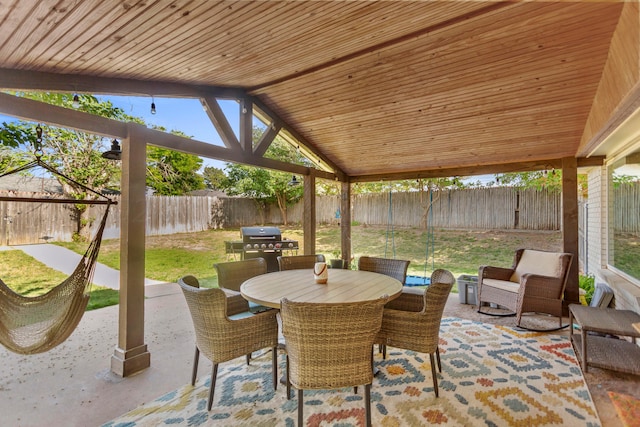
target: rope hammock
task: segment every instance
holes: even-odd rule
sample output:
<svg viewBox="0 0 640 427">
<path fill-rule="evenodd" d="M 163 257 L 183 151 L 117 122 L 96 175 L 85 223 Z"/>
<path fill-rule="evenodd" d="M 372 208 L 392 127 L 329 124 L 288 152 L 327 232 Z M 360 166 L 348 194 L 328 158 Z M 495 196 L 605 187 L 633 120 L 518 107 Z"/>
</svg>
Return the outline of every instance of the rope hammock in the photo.
<svg viewBox="0 0 640 427">
<path fill-rule="evenodd" d="M 107 204 L 98 229 L 83 256 L 72 274 L 45 294 L 33 297 L 26 297 L 16 293 L 0 279 L 0 343 L 13 352 L 26 355 L 45 352 L 65 341 L 76 328 L 86 309 L 90 296 L 89 294 L 104 230 L 110 206 L 117 203 L 97 192 L 75 181 L 42 162 L 36 147 L 36 160 L 23 166 L 0 175 L 2 177 L 39 166 L 101 197 L 102 200 L 50 199 L 0 197 L 0 201 L 41 202 L 88 204 Z M 38 139 L 41 140 L 41 130 L 38 125 Z"/>
</svg>

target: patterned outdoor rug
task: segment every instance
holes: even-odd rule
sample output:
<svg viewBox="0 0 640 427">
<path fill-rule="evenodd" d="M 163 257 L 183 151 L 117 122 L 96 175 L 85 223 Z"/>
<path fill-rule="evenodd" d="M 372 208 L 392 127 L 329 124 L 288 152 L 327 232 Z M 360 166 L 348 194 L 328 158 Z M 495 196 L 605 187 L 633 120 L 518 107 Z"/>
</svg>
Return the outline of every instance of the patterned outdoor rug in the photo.
<svg viewBox="0 0 640 427">
<path fill-rule="evenodd" d="M 620 418 L 624 427 L 640 427 L 640 400 L 628 395 L 609 391 L 608 394 Z"/>
<path fill-rule="evenodd" d="M 441 347 L 442 372 L 439 376 L 440 398 L 434 396 L 428 355 L 391 349 L 385 361 L 376 353 L 376 366 L 381 370 L 374 380 L 372 391 L 372 409 L 373 425 L 386 427 L 431 425 L 462 426 L 540 426 L 553 425 L 576 426 L 600 426 L 599 418 L 570 343 L 564 336 L 519 331 L 511 328 L 446 317 L 442 322 Z M 297 418 L 297 399 L 286 400 L 286 388 L 280 384 L 274 393 L 271 382 L 270 353 L 252 361 L 247 367 L 243 357 L 220 366 L 212 412 L 206 412 L 209 378 L 203 375 L 195 387 L 187 385 L 138 408 L 104 425 L 109 427 L 170 425 L 191 426 L 210 425 L 233 426 L 294 426 Z M 353 394 L 353 389 L 305 392 L 305 426 L 364 426 L 364 405 L 362 387 L 358 395 Z"/>
</svg>

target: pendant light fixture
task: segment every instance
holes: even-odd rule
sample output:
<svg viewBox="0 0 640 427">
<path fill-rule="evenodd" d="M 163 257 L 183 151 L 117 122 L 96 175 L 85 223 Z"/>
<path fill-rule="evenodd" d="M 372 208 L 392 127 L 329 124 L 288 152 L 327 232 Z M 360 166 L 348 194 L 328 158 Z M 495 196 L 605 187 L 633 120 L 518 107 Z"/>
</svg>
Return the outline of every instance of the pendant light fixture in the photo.
<svg viewBox="0 0 640 427">
<path fill-rule="evenodd" d="M 292 175 L 292 177 L 291 181 L 289 181 L 288 185 L 292 186 L 296 186 L 300 184 L 300 181 L 298 181 L 296 176 L 294 175 Z"/>
<path fill-rule="evenodd" d="M 111 148 L 110 150 L 103 153 L 102 152 L 102 157 L 106 159 L 113 160 L 121 160 L 122 155 L 122 151 L 118 141 L 115 138 L 112 142 Z"/>
</svg>

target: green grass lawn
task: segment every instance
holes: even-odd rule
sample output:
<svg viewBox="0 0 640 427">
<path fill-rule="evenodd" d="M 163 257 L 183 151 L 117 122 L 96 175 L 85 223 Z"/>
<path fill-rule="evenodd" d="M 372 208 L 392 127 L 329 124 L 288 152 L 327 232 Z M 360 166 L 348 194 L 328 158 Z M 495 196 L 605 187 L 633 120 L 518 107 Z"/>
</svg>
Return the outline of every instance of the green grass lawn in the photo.
<svg viewBox="0 0 640 427">
<path fill-rule="evenodd" d="M 6 251 L 0 251 L 0 279 L 17 293 L 26 296 L 35 296 L 43 294 L 66 279 L 68 276 L 37 261 L 32 257 L 19 250 L 10 250 Z M 87 310 L 95 309 L 116 304 L 118 304 L 119 298 L 118 290 L 92 285 L 89 303 L 88 302 Z"/>
<path fill-rule="evenodd" d="M 511 266 L 515 249 L 525 247 L 547 250 L 559 250 L 561 246 L 561 232 L 512 232 L 456 230 L 436 230 L 433 234 L 433 251 L 429 247 L 429 258 L 426 257 L 427 233 L 422 229 L 395 229 L 392 237 L 384 227 L 353 226 L 352 231 L 353 269 L 360 255 L 392 257 L 410 260 L 409 275 L 429 276 L 434 267 L 449 269 L 456 277 L 462 274 L 477 274 L 479 265 Z M 199 278 L 203 286 L 217 286 L 217 279 L 213 263 L 233 260 L 232 256 L 225 253 L 225 240 L 240 240 L 240 229 L 228 229 L 162 236 L 147 236 L 145 248 L 145 274 L 147 278 L 163 281 L 173 282 L 183 275 L 192 274 Z M 45 292 L 49 285 L 59 283 L 65 276 L 38 263 L 20 251 L 0 252 L 0 277 L 20 293 L 32 295 Z M 340 228 L 336 226 L 324 226 L 317 229 L 316 242 L 317 252 L 325 255 L 328 260 L 333 257 L 332 253 L 340 248 Z M 118 269 L 120 261 L 119 239 L 103 240 L 98 261 L 110 267 Z M 103 306 L 117 303 L 117 291 L 106 289 L 98 289 L 94 286 L 91 299 L 101 300 L 92 306 Z M 302 229 L 298 227 L 280 227 L 283 237 L 298 240 L 303 247 Z M 86 243 L 66 243 L 57 243 L 82 254 L 86 249 Z"/>
</svg>

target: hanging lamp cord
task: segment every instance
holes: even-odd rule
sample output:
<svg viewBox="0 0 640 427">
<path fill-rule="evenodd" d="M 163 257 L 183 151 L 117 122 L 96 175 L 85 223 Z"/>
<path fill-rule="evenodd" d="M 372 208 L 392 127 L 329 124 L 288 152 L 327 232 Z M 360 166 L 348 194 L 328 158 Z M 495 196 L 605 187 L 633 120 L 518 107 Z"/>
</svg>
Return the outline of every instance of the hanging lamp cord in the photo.
<svg viewBox="0 0 640 427">
<path fill-rule="evenodd" d="M 34 155 L 37 161 L 41 161 L 40 160 L 43 154 L 42 145 L 42 138 L 43 130 L 41 126 L 37 124 L 36 131 L 36 140 L 34 144 Z"/>
</svg>

